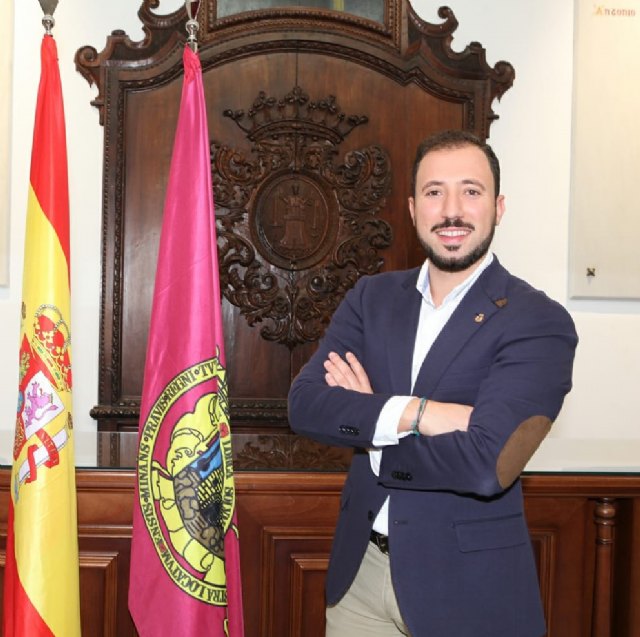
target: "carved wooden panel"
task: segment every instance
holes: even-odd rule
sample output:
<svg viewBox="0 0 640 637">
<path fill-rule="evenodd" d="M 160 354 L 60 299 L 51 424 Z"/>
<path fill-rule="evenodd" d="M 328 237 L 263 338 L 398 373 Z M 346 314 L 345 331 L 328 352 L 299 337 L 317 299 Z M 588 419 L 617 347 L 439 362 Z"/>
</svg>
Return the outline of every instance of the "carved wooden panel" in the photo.
<svg viewBox="0 0 640 637">
<path fill-rule="evenodd" d="M 611 593 L 613 602 L 612 616 L 613 614 L 612 635 L 629 635 L 633 637 L 640 637 L 640 606 L 637 602 L 640 597 L 640 571 L 637 566 L 640 562 L 640 545 L 638 541 L 640 534 L 640 501 L 636 499 L 628 499 L 622 498 L 617 501 L 617 509 L 614 542 L 614 569 L 615 576 Z"/>
<path fill-rule="evenodd" d="M 80 590 L 82 634 L 100 637 L 138 637 L 128 611 L 128 588 L 133 501 L 133 472 L 111 471 L 78 471 L 77 475 L 78 535 L 80 570 Z"/>
<path fill-rule="evenodd" d="M 316 602 L 324 598 L 324 577 L 328 563 L 334 527 L 316 528 L 294 525 L 278 527 L 266 527 L 262 529 L 263 541 L 263 562 L 264 584 L 262 600 L 263 606 L 262 614 L 263 618 L 261 634 L 267 637 L 277 637 L 287 634 L 291 635 L 302 634 L 311 636 L 324 634 L 324 614 L 321 606 Z M 313 571 L 315 578 L 304 577 L 301 569 L 314 563 Z M 296 632 L 304 624 L 312 632 L 304 633 Z M 311 624 L 310 619 L 314 614 L 320 623 Z M 304 617 L 307 611 L 311 617 Z"/>
<path fill-rule="evenodd" d="M 323 598 L 325 580 L 329 559 L 312 553 L 292 554 L 292 591 L 290 613 L 290 635 L 311 635 L 318 632 L 318 628 L 325 626 L 324 608 L 316 601 Z"/>
<path fill-rule="evenodd" d="M 324 634 L 324 577 L 339 506 L 339 492 L 344 479 L 344 474 L 300 473 L 237 473 L 238 497 L 238 525 L 242 530 L 240 536 L 246 635 L 274 636 L 296 635 L 292 627 L 306 624 L 313 616 L 319 621 L 310 633 L 301 633 L 310 636 Z"/>
<path fill-rule="evenodd" d="M 549 635 L 559 635 L 565 637 L 583 636 L 589 625 L 593 596 L 593 549 L 594 545 L 592 509 L 588 500 L 580 498 L 529 497 L 526 501 L 526 513 L 537 563 L 541 594 Z M 554 604 L 554 598 L 560 591 L 565 602 L 561 605 Z"/>
<path fill-rule="evenodd" d="M 553 531 L 541 529 L 537 529 L 530 533 L 540 585 L 541 598 L 546 617 L 548 617 L 551 603 L 551 585 L 554 575 L 553 570 L 553 566 L 555 558 L 555 535 Z"/>
<path fill-rule="evenodd" d="M 238 468 L 344 469 L 350 457 L 309 442 L 302 453 L 287 425 L 286 398 L 291 380 L 313 351 L 339 301 L 361 275 L 416 265 L 424 259 L 407 210 L 411 167 L 418 140 L 441 128 L 466 128 L 485 138 L 494 119 L 492 102 L 513 84 L 514 70 L 506 61 L 489 68 L 483 47 L 475 42 L 459 53 L 449 47 L 458 22 L 450 9 L 440 8 L 440 23 L 422 22 L 406 0 L 382 0 L 381 19 L 323 9 L 275 8 L 217 16 L 216 1 L 201 2 L 199 37 L 210 137 L 231 412 Z M 154 14 L 157 0 L 144 0 L 138 13 L 145 29 L 145 41 L 133 42 L 121 31 L 109 35 L 102 51 L 87 45 L 76 53 L 76 69 L 99 88 L 94 103 L 104 130 L 102 297 L 100 334 L 99 403 L 92 411 L 101 432 L 137 430 L 148 325 L 164 199 L 182 79 L 182 49 L 186 38 L 184 9 L 165 16 Z M 101 446 L 100 461 L 108 465 L 133 466 L 133 448 Z"/>
<path fill-rule="evenodd" d="M 83 635 L 104 635 L 110 637 L 117 637 L 117 602 L 118 584 L 117 580 L 118 568 L 118 553 L 111 551 L 94 552 L 82 551 L 79 556 L 80 578 L 83 583 L 81 615 L 82 624 L 81 629 Z"/>
<path fill-rule="evenodd" d="M 261 324 L 260 335 L 266 340 L 283 344 L 291 349 L 300 344 L 316 342 L 322 335 L 331 315 L 346 293 L 361 275 L 378 273 L 384 262 L 380 251 L 392 243 L 391 225 L 377 216 L 389 193 L 391 180 L 390 160 L 384 148 L 376 146 L 355 149 L 340 158 L 340 146 L 353 129 L 368 122 L 368 115 L 346 115 L 332 95 L 313 101 L 301 86 L 296 86 L 282 97 L 271 97 L 261 91 L 248 110 L 225 111 L 223 115 L 233 120 L 251 142 L 250 156 L 213 141 L 213 171 L 219 243 L 220 281 L 225 298 L 237 307 L 250 326 Z"/>
</svg>

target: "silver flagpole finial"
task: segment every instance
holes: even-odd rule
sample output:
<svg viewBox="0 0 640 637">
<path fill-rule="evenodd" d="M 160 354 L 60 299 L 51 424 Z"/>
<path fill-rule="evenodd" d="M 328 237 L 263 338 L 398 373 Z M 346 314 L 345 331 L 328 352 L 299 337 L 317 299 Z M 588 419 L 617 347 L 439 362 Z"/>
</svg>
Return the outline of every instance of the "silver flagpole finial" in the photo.
<svg viewBox="0 0 640 637">
<path fill-rule="evenodd" d="M 187 42 L 188 45 L 195 54 L 198 50 L 197 33 L 199 29 L 199 24 L 196 18 L 200 4 L 200 0 L 184 0 L 188 18 L 186 25 L 186 30 L 188 35 Z"/>
<path fill-rule="evenodd" d="M 42 9 L 44 14 L 42 19 L 42 23 L 45 29 L 47 35 L 51 35 L 52 29 L 55 24 L 55 19 L 54 21 L 53 15 L 58 4 L 58 0 L 39 0 Z"/>
</svg>

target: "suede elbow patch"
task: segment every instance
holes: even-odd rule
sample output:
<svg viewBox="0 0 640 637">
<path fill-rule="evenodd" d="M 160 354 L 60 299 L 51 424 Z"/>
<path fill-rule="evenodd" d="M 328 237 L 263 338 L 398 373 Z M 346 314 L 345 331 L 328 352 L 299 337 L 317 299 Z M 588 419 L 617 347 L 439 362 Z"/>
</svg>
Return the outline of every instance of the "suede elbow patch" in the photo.
<svg viewBox="0 0 640 637">
<path fill-rule="evenodd" d="M 503 488 L 507 488 L 517 479 L 531 457 L 550 430 L 553 421 L 546 416 L 533 416 L 522 422 L 511 435 L 498 456 L 496 467 L 496 473 L 499 484 Z"/>
</svg>

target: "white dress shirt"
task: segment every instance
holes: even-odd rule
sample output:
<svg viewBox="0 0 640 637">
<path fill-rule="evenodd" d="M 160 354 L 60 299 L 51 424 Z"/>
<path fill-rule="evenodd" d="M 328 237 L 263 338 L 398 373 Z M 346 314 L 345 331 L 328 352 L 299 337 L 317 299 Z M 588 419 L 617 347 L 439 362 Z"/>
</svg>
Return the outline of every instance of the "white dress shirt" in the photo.
<svg viewBox="0 0 640 637">
<path fill-rule="evenodd" d="M 422 296 L 422 300 L 412 362 L 411 384 L 413 388 L 421 366 L 431 347 L 453 313 L 468 291 L 481 274 L 493 261 L 493 253 L 488 253 L 478 268 L 448 294 L 439 307 L 435 307 L 431 294 L 427 260 L 422 266 L 415 286 Z M 397 427 L 401 416 L 407 404 L 415 396 L 393 396 L 385 404 L 379 415 L 373 440 L 374 446 L 369 452 L 371 467 L 375 475 L 379 475 L 382 451 L 383 447 L 399 443 L 400 439 L 409 433 L 398 434 Z M 382 534 L 388 535 L 388 513 L 389 499 L 387 497 L 374 522 L 373 529 Z"/>
</svg>

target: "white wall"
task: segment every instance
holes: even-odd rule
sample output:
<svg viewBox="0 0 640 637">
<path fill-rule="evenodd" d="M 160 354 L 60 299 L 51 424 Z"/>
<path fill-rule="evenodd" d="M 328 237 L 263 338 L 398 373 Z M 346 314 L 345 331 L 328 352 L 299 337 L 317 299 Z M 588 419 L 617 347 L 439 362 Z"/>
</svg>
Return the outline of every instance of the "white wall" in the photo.
<svg viewBox="0 0 640 637">
<path fill-rule="evenodd" d="M 493 108 L 501 117 L 492 126 L 490 140 L 501 160 L 507 212 L 496 235 L 495 250 L 503 264 L 568 307 L 574 317 L 581 340 L 577 355 L 573 390 L 549 438 L 529 466 L 533 469 L 560 469 L 570 467 L 640 467 L 640 437 L 636 425 L 636 410 L 632 400 L 640 375 L 640 303 L 606 301 L 568 301 L 568 252 L 570 213 L 573 29 L 574 0 L 447 0 L 460 23 L 452 47 L 460 52 L 472 40 L 483 44 L 490 66 L 503 59 L 515 65 L 516 83 Z M 74 383 L 74 413 L 77 465 L 92 465 L 95 458 L 95 423 L 87 414 L 97 400 L 101 209 L 101 159 L 103 130 L 98 124 L 98 113 L 89 103 L 96 93 L 76 71 L 72 60 L 78 47 L 89 44 L 101 51 L 109 32 L 121 27 L 135 40 L 141 39 L 137 0 L 111 0 L 107 2 L 63 1 L 57 10 L 54 33 L 58 45 L 66 111 L 69 159 L 72 242 L 72 312 Z M 17 392 L 17 360 L 25 214 L 31 142 L 42 32 L 40 6 L 33 0 L 15 3 L 13 110 L 11 169 L 10 285 L 0 289 L 0 457 L 1 463 L 9 463 Z M 438 22 L 436 4 L 430 0 L 415 0 L 414 7 L 426 21 Z M 181 4 L 180 0 L 163 0 L 158 12 L 171 12 Z"/>
<path fill-rule="evenodd" d="M 11 95 L 9 88 L 11 82 L 13 53 L 13 8 L 12 3 L 0 4 L 0 166 L 8 167 L 0 172 L 0 286 L 8 284 L 9 276 L 9 261 L 8 257 L 9 239 L 9 174 L 8 169 L 11 137 L 10 133 Z"/>
</svg>

